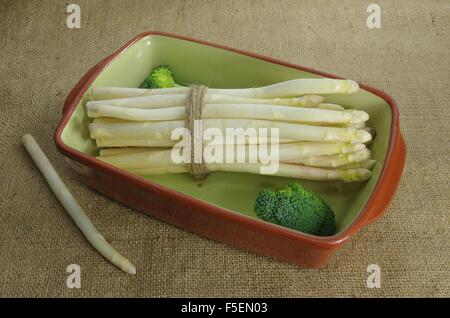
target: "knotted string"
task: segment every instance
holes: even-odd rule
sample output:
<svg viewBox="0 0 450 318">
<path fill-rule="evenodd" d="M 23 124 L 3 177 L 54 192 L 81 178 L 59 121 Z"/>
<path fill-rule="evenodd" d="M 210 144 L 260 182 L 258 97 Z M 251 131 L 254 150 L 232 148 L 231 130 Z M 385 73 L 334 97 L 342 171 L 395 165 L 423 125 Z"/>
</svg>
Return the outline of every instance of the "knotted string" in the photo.
<svg viewBox="0 0 450 318">
<path fill-rule="evenodd" d="M 207 167 L 203 160 L 202 147 L 194 147 L 194 145 L 203 145 L 202 135 L 202 131 L 199 131 L 196 135 L 194 132 L 194 126 L 195 120 L 201 120 L 202 116 L 202 112 L 204 105 L 204 97 L 206 94 L 208 87 L 201 85 L 192 85 L 188 93 L 186 106 L 185 127 L 190 134 L 191 138 L 190 151 L 190 162 L 186 163 L 189 172 L 194 178 L 198 180 L 206 178 L 208 171 Z M 201 162 L 195 162 L 195 157 L 201 158 Z M 201 153 L 196 155 L 195 151 L 196 151 Z"/>
</svg>

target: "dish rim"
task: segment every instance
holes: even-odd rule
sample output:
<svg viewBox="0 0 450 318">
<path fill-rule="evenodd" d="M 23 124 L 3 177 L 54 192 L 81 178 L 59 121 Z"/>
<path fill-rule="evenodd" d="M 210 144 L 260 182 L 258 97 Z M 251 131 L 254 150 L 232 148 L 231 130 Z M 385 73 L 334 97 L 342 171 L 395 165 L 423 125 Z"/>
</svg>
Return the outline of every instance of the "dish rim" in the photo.
<svg viewBox="0 0 450 318">
<path fill-rule="evenodd" d="M 156 183 L 143 177 L 129 173 L 125 170 L 112 166 L 67 145 L 62 141 L 62 134 L 68 122 L 85 92 L 101 72 L 116 58 L 123 52 L 143 38 L 149 36 L 160 36 L 193 42 L 204 45 L 229 51 L 283 66 L 330 78 L 343 79 L 343 77 L 310 68 L 254 53 L 185 36 L 165 32 L 153 31 L 147 31 L 139 34 L 127 42 L 116 51 L 99 62 L 84 75 L 69 93 L 64 103 L 63 110 L 63 115 L 54 133 L 54 141 L 58 149 L 62 154 L 95 170 L 100 170 L 113 176 L 126 179 L 136 185 L 168 196 L 173 200 L 177 200 L 195 207 L 199 213 L 206 213 L 233 221 L 243 223 L 254 228 L 300 241 L 324 249 L 330 249 L 342 244 L 361 228 L 367 224 L 369 219 L 373 219 L 370 212 L 377 203 L 376 198 L 386 181 L 384 177 L 394 158 L 392 156 L 400 133 L 399 124 L 399 112 L 396 103 L 391 96 L 384 92 L 363 83 L 358 83 L 363 89 L 383 99 L 390 106 L 391 114 L 391 125 L 389 142 L 386 155 L 381 172 L 375 186 L 366 202 L 352 222 L 342 231 L 332 236 L 316 236 L 283 227 L 236 212 L 187 195 Z M 385 202 L 386 204 L 392 199 L 393 195 Z M 385 208 L 377 213 L 381 214 Z"/>
</svg>

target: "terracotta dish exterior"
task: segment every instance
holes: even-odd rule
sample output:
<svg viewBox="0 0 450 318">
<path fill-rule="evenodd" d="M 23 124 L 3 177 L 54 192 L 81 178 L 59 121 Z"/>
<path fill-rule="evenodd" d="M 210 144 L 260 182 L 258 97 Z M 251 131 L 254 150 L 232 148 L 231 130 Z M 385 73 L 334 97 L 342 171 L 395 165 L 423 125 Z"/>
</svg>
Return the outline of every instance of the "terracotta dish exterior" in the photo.
<svg viewBox="0 0 450 318">
<path fill-rule="evenodd" d="M 317 268 L 326 264 L 329 260 L 356 231 L 380 217 L 388 206 L 394 195 L 403 169 L 405 158 L 405 144 L 399 129 L 399 112 L 393 99 L 385 93 L 360 83 L 361 92 L 343 96 L 329 95 L 326 101 L 335 102 L 347 107 L 363 109 L 371 115 L 368 125 L 377 129 L 377 136 L 370 149 L 378 162 L 369 181 L 359 184 L 324 183 L 299 180 L 306 187 L 320 194 L 330 205 L 336 213 L 338 231 L 334 236 L 318 237 L 268 223 L 257 218 L 252 209 L 257 192 L 269 187 L 278 187 L 293 180 L 288 178 L 231 173 L 213 173 L 202 185 L 186 175 L 181 174 L 162 176 L 137 176 L 97 160 L 94 156 L 99 153 L 94 141 L 89 138 L 87 125 L 90 121 L 85 112 L 85 95 L 91 85 L 137 87 L 155 66 L 169 63 L 181 83 L 200 83 L 215 87 L 247 87 L 264 85 L 299 77 L 320 77 L 341 78 L 337 76 L 255 54 L 182 36 L 158 32 L 145 32 L 135 37 L 114 53 L 100 62 L 85 74 L 67 96 L 63 109 L 63 115 L 54 135 L 56 146 L 87 185 L 101 193 L 128 206 L 181 228 L 246 250 L 310 268 Z"/>
</svg>

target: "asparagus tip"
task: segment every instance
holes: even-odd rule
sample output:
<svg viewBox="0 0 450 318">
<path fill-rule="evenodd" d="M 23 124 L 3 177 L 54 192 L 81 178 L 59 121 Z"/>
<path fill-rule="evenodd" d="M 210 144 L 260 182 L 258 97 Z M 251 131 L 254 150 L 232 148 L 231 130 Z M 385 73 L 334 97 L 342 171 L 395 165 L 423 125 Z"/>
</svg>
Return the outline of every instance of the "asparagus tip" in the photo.
<svg viewBox="0 0 450 318">
<path fill-rule="evenodd" d="M 376 136 L 376 129 L 372 127 L 363 127 L 365 128 L 361 128 L 363 129 L 369 133 L 372 137 L 373 140 Z"/>
<path fill-rule="evenodd" d="M 359 84 L 356 82 L 352 80 L 346 80 L 347 86 L 347 88 L 346 93 L 350 94 L 351 93 L 357 92 L 359 89 Z"/>
<path fill-rule="evenodd" d="M 368 159 L 366 163 L 366 167 L 365 168 L 370 170 L 373 169 L 376 163 L 376 160 L 372 159 Z"/>
<path fill-rule="evenodd" d="M 372 172 L 370 170 L 363 168 L 355 168 L 357 169 L 340 170 L 341 175 L 344 182 L 364 181 L 368 179 L 372 176 Z"/>
<path fill-rule="evenodd" d="M 130 263 L 128 263 L 128 267 L 126 268 L 126 272 L 130 274 L 135 275 L 136 273 L 136 269 L 134 265 Z"/>
<path fill-rule="evenodd" d="M 363 168 L 359 168 L 358 170 L 360 175 L 360 179 L 358 180 L 364 181 L 368 179 L 372 176 L 372 172 L 370 170 Z"/>
<path fill-rule="evenodd" d="M 365 143 L 369 142 L 372 138 L 372 136 L 369 132 L 364 129 L 357 129 L 354 134 L 354 138 L 352 138 L 352 143 Z"/>
<path fill-rule="evenodd" d="M 366 148 L 361 149 L 363 150 L 356 151 L 358 152 L 348 154 L 348 157 L 351 162 L 361 162 L 365 160 L 369 159 L 370 155 L 370 150 Z"/>
</svg>

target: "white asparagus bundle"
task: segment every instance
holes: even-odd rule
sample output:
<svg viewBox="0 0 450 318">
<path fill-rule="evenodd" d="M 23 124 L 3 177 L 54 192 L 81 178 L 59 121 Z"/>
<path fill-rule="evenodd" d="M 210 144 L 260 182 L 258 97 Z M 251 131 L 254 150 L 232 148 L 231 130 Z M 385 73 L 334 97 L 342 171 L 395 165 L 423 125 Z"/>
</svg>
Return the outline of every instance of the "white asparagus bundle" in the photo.
<svg viewBox="0 0 450 318">
<path fill-rule="evenodd" d="M 208 91 L 211 94 L 216 94 L 227 95 L 250 98 L 278 98 L 293 97 L 303 95 L 341 94 L 350 94 L 358 91 L 359 85 L 355 82 L 351 80 L 345 80 L 325 78 L 318 78 L 316 79 L 307 78 L 303 79 L 296 79 L 278 83 L 267 86 L 251 88 L 225 89 L 219 89 L 209 88 Z M 153 89 L 127 88 L 111 87 L 93 87 L 90 92 L 91 97 L 95 100 L 113 99 L 142 96 L 168 94 L 186 94 L 190 88 L 186 87 L 180 87 Z"/>
<path fill-rule="evenodd" d="M 230 171 L 262 174 L 265 164 L 256 158 L 249 164 L 250 146 L 270 144 L 270 136 L 266 136 L 257 129 L 266 128 L 268 133 L 272 127 L 279 130 L 279 169 L 273 175 L 313 180 L 363 181 L 369 178 L 376 161 L 370 158 L 370 152 L 366 147 L 374 135 L 365 124 L 369 117 L 366 112 L 348 109 L 336 104 L 324 103 L 324 98 L 316 94 L 350 94 L 360 89 L 355 81 L 326 79 L 297 79 L 262 87 L 231 89 L 219 89 L 209 88 L 204 98 L 204 106 L 202 114 L 202 130 L 213 128 L 224 136 L 228 129 L 245 131 L 250 128 L 258 130 L 258 136 L 234 136 L 234 140 L 221 138 L 203 141 L 204 146 L 220 146 L 224 154 L 229 154 L 232 147 L 236 158 L 245 159 L 245 163 L 206 163 L 208 171 Z M 95 119 L 89 126 L 91 137 L 95 139 L 99 147 L 117 147 L 110 149 L 101 149 L 98 159 L 118 167 L 140 175 L 175 173 L 187 173 L 188 169 L 185 164 L 175 164 L 172 159 L 172 147 L 179 147 L 178 154 L 186 150 L 179 134 L 176 140 L 171 140 L 174 129 L 185 127 L 187 96 L 190 88 L 179 86 L 165 89 L 146 89 L 111 87 L 93 87 L 89 93 L 94 100 L 86 104 L 88 116 Z M 225 155 L 222 161 L 231 159 Z"/>
<path fill-rule="evenodd" d="M 278 171 L 273 175 L 277 176 L 295 178 L 319 181 L 342 181 L 346 182 L 363 181 L 371 177 L 372 174 L 370 170 L 362 168 L 352 169 L 327 169 L 303 166 L 294 164 L 280 163 Z M 261 169 L 262 165 L 258 163 L 253 164 L 249 163 L 240 164 L 236 163 L 224 163 L 222 164 L 208 164 L 207 166 L 209 171 L 216 171 L 237 172 L 257 174 L 261 174 Z M 135 169 L 126 169 L 132 173 L 140 175 L 151 175 L 173 173 L 187 173 L 189 169 L 184 165 L 179 165 L 175 166 L 170 166 L 153 168 Z"/>
<path fill-rule="evenodd" d="M 350 145 L 341 147 L 341 151 L 355 151 L 350 153 L 339 153 L 327 155 L 329 153 L 333 153 L 333 145 L 329 145 L 330 150 L 317 144 L 309 145 L 287 144 L 285 145 L 280 145 L 278 151 L 278 160 L 287 163 L 295 163 L 310 166 L 333 168 L 367 160 L 370 155 L 370 151 L 361 144 L 356 146 Z M 150 151 L 128 152 L 123 152 L 117 154 L 97 157 L 98 159 L 124 169 L 135 169 L 161 167 L 179 165 L 172 160 L 172 150 L 148 150 Z M 243 156 L 246 163 L 249 162 L 249 150 L 250 146 L 243 145 L 241 146 L 227 146 L 223 147 L 222 158 L 215 157 L 216 161 L 225 162 L 225 159 L 229 159 L 229 153 L 233 154 L 232 162 L 238 162 L 238 156 Z M 181 148 L 177 151 L 181 154 Z M 356 151 L 355 149 L 363 148 Z"/>
<path fill-rule="evenodd" d="M 271 120 L 287 122 L 309 123 L 322 124 L 339 124 L 343 125 L 350 124 L 362 124 L 369 119 L 369 115 L 365 111 L 351 110 L 346 110 L 342 111 L 321 109 L 308 108 L 284 106 L 277 106 L 262 104 L 205 104 L 202 114 L 202 119 L 221 118 L 241 118 Z M 93 104 L 88 103 L 87 108 L 88 116 L 92 118 L 107 117 L 133 121 L 158 121 L 181 120 L 185 118 L 186 114 L 186 106 L 165 108 L 149 109 L 127 108 L 116 106 Z"/>
<path fill-rule="evenodd" d="M 321 126 L 313 126 L 296 124 L 262 120 L 242 119 L 202 119 L 202 125 L 204 130 L 210 128 L 215 128 L 221 131 L 224 136 L 226 133 L 226 129 L 231 128 L 235 129 L 239 128 L 245 130 L 249 128 L 275 128 L 279 130 L 279 138 L 286 139 L 291 139 L 299 141 L 313 141 L 363 143 L 370 141 L 372 137 L 370 133 L 362 129 Z M 145 122 L 123 122 L 115 123 L 99 121 L 95 121 L 89 125 L 90 134 L 93 139 L 106 137 L 113 138 L 133 138 L 170 139 L 174 128 L 185 128 L 185 121 Z"/>
<path fill-rule="evenodd" d="M 293 106 L 313 108 L 322 106 L 326 109 L 330 108 L 340 110 L 344 109 L 341 106 L 333 104 L 321 104 L 324 99 L 323 97 L 316 95 L 307 95 L 299 97 L 289 98 L 279 98 L 265 99 L 249 98 L 227 95 L 212 94 L 207 93 L 203 100 L 205 104 L 263 104 L 270 105 Z M 129 108 L 141 108 L 145 109 L 164 108 L 181 106 L 185 106 L 187 102 L 187 93 L 182 94 L 166 94 L 134 97 L 106 100 L 88 101 L 87 106 L 94 105 L 100 105 L 117 106 Z"/>
</svg>

